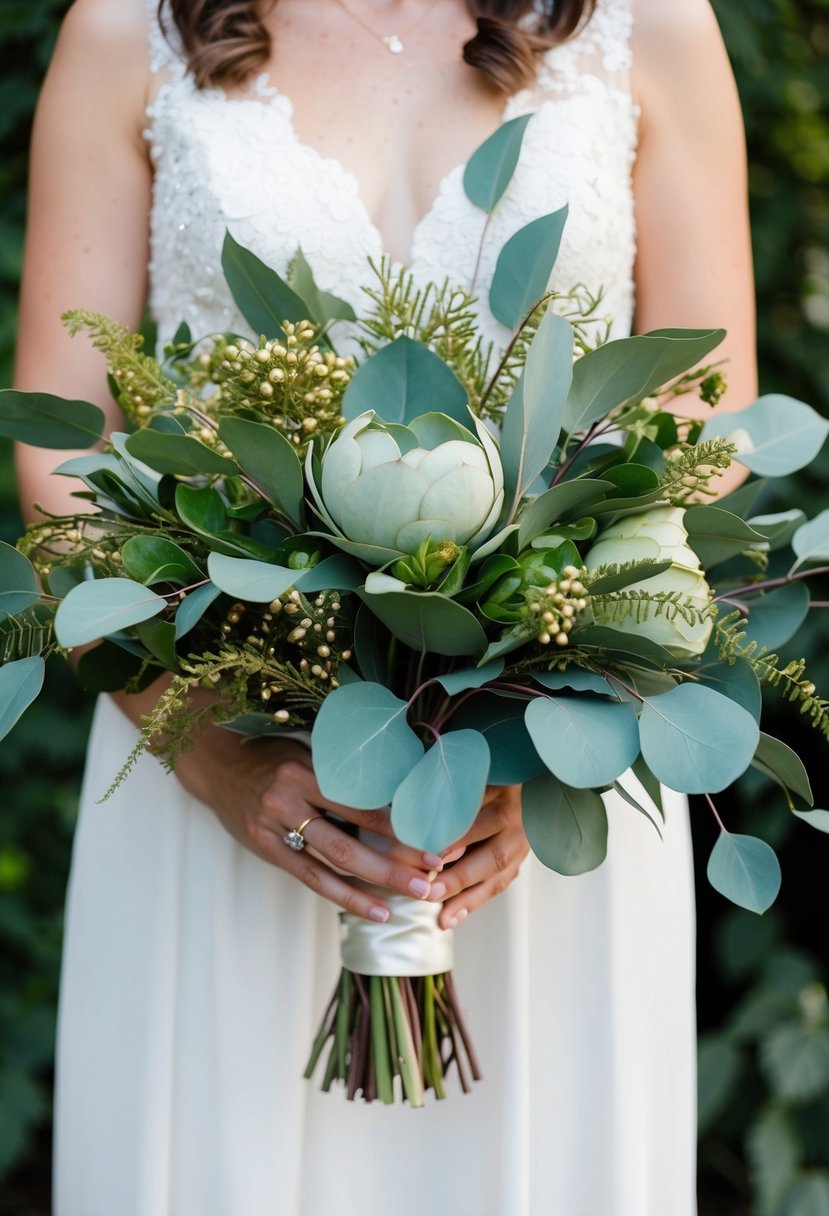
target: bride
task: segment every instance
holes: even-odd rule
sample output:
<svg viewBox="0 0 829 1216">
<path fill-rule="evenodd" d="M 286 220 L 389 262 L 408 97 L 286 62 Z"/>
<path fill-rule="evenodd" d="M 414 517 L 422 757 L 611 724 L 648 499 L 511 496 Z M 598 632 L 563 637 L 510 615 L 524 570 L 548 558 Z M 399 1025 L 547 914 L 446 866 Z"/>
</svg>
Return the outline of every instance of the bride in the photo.
<svg viewBox="0 0 829 1216">
<path fill-rule="evenodd" d="M 664 842 L 612 798 L 609 862 L 583 878 L 559 878 L 528 858 L 516 789 L 490 789 L 472 833 L 442 859 L 392 843 L 378 853 L 319 816 L 308 827 L 309 852 L 293 853 L 282 838 L 308 818 L 330 810 L 353 822 L 387 831 L 382 813 L 354 812 L 322 799 L 302 746 L 266 741 L 241 749 L 235 735 L 209 728 L 169 777 L 150 755 L 106 805 L 98 804 L 157 691 L 101 700 L 91 741 L 68 900 L 58 1048 L 55 1210 L 59 1216 L 400 1216 L 692 1216 L 694 1204 L 693 911 L 687 804 L 669 794 Z M 35 123 L 17 386 L 99 401 L 111 414 L 99 355 L 66 335 L 58 318 L 70 306 L 97 310 L 137 327 L 147 295 L 163 341 L 186 319 L 194 334 L 244 329 L 221 276 L 219 255 L 224 229 L 281 272 L 300 244 L 321 287 L 359 304 L 367 257 L 388 253 L 418 277 L 471 282 L 480 229 L 461 187 L 462 165 L 503 119 L 532 112 L 517 172 L 488 229 L 476 285 L 484 299 L 498 249 L 523 224 L 568 202 L 571 214 L 554 281 L 602 289 L 614 336 L 666 326 L 727 326 L 730 390 L 724 408 L 741 406 L 754 395 L 752 301 L 742 136 L 734 85 L 708 0 L 276 0 L 154 0 L 76 0 L 64 25 Z M 419 1111 L 350 1104 L 301 1080 L 302 1057 L 336 972 L 336 919 L 330 903 L 381 921 L 388 909 L 352 885 L 354 877 L 441 903 L 440 925 L 459 926 L 458 981 L 487 1075 L 474 1092 Z M 68 493 L 48 453 L 24 448 L 19 459 L 22 498 L 60 511 Z M 482 325 L 502 345 L 508 336 L 480 304 Z"/>
</svg>

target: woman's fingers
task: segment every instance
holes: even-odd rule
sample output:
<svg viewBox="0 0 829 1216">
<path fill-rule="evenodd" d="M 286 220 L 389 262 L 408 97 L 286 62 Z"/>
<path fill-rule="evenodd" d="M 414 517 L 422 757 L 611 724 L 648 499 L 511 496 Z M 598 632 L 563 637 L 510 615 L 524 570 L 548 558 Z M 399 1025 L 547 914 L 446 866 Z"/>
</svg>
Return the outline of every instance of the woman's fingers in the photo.
<svg viewBox="0 0 829 1216">
<path fill-rule="evenodd" d="M 518 875 L 520 868 L 520 861 L 501 873 L 473 886 L 467 888 L 459 895 L 446 901 L 439 917 L 440 927 L 444 929 L 454 928 L 464 920 L 468 915 L 505 890 Z"/>
<path fill-rule="evenodd" d="M 446 886 L 441 880 L 430 882 L 423 869 L 413 867 L 398 859 L 398 851 L 407 856 L 410 852 L 422 862 L 423 855 L 401 846 L 400 850 L 391 849 L 381 853 L 344 832 L 328 820 L 320 816 L 308 824 L 304 832 L 308 845 L 325 861 L 343 873 L 397 893 L 421 899 L 441 900 L 446 894 Z"/>
</svg>

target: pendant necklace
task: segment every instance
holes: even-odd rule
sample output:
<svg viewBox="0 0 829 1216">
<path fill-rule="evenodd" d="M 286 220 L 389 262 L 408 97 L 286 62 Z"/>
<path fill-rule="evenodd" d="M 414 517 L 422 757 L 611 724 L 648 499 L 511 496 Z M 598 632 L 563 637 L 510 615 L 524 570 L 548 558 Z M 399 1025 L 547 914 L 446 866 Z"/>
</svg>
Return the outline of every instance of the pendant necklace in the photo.
<svg viewBox="0 0 829 1216">
<path fill-rule="evenodd" d="M 393 34 L 381 35 L 360 16 L 346 5 L 345 0 L 336 0 L 340 8 L 367 32 L 383 43 L 391 54 L 401 54 L 404 50 L 403 38 L 407 37 L 437 6 L 440 0 L 435 0 L 416 20 L 399 34 Z"/>
</svg>

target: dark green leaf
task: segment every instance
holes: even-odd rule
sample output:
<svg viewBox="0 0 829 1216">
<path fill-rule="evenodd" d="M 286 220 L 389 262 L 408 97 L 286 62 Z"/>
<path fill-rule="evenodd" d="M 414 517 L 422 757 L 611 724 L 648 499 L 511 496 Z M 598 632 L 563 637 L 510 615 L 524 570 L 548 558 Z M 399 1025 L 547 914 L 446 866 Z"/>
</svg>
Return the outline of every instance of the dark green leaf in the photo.
<svg viewBox="0 0 829 1216">
<path fill-rule="evenodd" d="M 532 115 L 525 115 L 500 125 L 490 137 L 473 153 L 466 166 L 463 178 L 464 191 L 471 202 L 488 213 L 492 212 L 508 187 L 517 164 L 526 126 Z"/>
<path fill-rule="evenodd" d="M 275 337 L 281 333 L 283 323 L 309 319 L 309 308 L 278 274 L 265 265 L 259 258 L 236 242 L 230 233 L 226 231 L 222 251 L 222 268 L 232 295 L 242 315 L 257 336 Z"/>
<path fill-rule="evenodd" d="M 121 550 L 124 568 L 133 579 L 148 586 L 163 582 L 184 586 L 204 581 L 205 575 L 185 551 L 173 542 L 163 537 L 143 534 L 130 537 Z"/>
<path fill-rule="evenodd" d="M 808 775 L 802 762 L 795 752 L 781 741 L 761 731 L 759 740 L 752 763 L 754 767 L 765 773 L 785 789 L 797 795 L 810 807 L 813 805 L 813 797 Z"/>
<path fill-rule="evenodd" d="M 688 532 L 691 546 L 699 557 L 702 567 L 706 570 L 748 549 L 762 544 L 765 538 L 762 533 L 757 531 L 738 516 L 717 506 L 701 505 L 688 508 L 685 512 L 683 522 Z"/>
<path fill-rule="evenodd" d="M 128 437 L 126 444 L 127 452 L 161 474 L 188 475 L 208 475 L 233 476 L 237 471 L 236 464 L 191 436 L 180 436 L 160 433 L 149 428 L 143 428 Z"/>
<path fill-rule="evenodd" d="M 559 250 L 569 209 L 566 205 L 558 211 L 541 217 L 522 227 L 508 240 L 499 253 L 490 289 L 489 300 L 493 316 L 511 329 L 516 329 L 546 292 Z"/>
<path fill-rule="evenodd" d="M 236 458 L 242 470 L 250 477 L 267 500 L 281 509 L 294 523 L 301 525 L 303 517 L 303 476 L 301 464 L 294 448 L 278 431 L 263 424 L 236 417 L 222 418 L 219 427 L 219 436 Z"/>
<path fill-rule="evenodd" d="M 475 616 L 456 601 L 447 599 L 438 593 L 406 591 L 394 591 L 372 595 L 363 589 L 361 596 L 374 615 L 398 638 L 414 650 L 451 656 L 478 657 L 486 650 L 486 636 Z"/>
<path fill-rule="evenodd" d="M 584 478 L 565 482 L 553 486 L 530 502 L 523 508 L 519 516 L 518 545 L 522 551 L 533 539 L 555 523 L 571 518 L 575 513 L 584 511 L 603 500 L 612 487 L 612 483 L 602 480 Z"/>
<path fill-rule="evenodd" d="M 14 616 L 38 600 L 39 594 L 35 572 L 31 562 L 11 545 L 0 542 L 0 616 Z"/>
<path fill-rule="evenodd" d="M 374 410 L 381 420 L 391 423 L 407 423 L 422 414 L 438 410 L 462 425 L 469 424 L 468 397 L 463 386 L 447 364 L 424 345 L 404 336 L 383 347 L 363 363 L 353 377 L 344 396 L 342 408 L 344 417 L 349 421 L 367 410 Z"/>
<path fill-rule="evenodd" d="M 289 271 L 289 285 L 306 305 L 308 318 L 324 328 L 328 322 L 337 320 L 356 321 L 356 315 L 351 305 L 334 295 L 320 289 L 315 282 L 311 268 L 300 248 L 292 260 Z"/>
<path fill-rule="evenodd" d="M 39 447 L 51 449 L 85 449 L 99 441 L 104 431 L 105 419 L 103 411 L 97 406 L 85 401 L 70 400 L 44 393 L 29 393 L 6 389 L 0 391 L 0 436 Z"/>
<path fill-rule="evenodd" d="M 548 773 L 524 784 L 522 795 L 522 815 L 524 830 L 533 851 L 542 863 L 559 874 L 571 876 L 585 873 L 598 867 L 605 860 L 607 849 L 607 815 L 602 798 L 592 790 L 570 788 Z"/>
</svg>

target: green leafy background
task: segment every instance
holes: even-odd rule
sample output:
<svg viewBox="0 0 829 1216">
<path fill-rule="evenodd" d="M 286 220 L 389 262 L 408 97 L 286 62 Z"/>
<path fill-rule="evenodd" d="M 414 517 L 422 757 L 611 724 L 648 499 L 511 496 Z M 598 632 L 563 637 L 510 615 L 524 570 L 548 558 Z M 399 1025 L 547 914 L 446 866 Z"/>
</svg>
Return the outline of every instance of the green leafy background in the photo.
<svg viewBox="0 0 829 1216">
<path fill-rule="evenodd" d="M 829 966 L 824 901 L 829 841 L 785 814 L 783 803 L 755 773 L 734 795 L 717 799 L 730 829 L 761 834 L 779 850 L 783 866 L 783 896 L 763 919 L 729 907 L 708 887 L 699 865 L 700 1155 L 700 1209 L 704 1216 L 829 1216 Z M 0 751 L 0 1079 L 0 1215 L 43 1216 L 49 1211 L 50 1088 L 63 901 L 86 729 L 92 707 L 66 671 L 56 666 L 48 675 L 49 694 L 27 715 Z M 759 310 L 762 389 L 797 395 L 829 414 L 829 0 L 716 0 L 715 4 L 738 77 L 748 129 Z M 26 149 L 32 108 L 66 0 L 3 0 L 0 23 L 0 386 L 10 380 L 25 203 Z M 829 504 L 829 452 L 786 487 L 787 500 L 764 504 L 767 511 L 805 504 L 810 515 Z M 781 711 L 770 729 L 798 747 L 815 775 L 818 806 L 829 802 L 821 745 Z M 828 618 L 817 612 L 799 649 L 806 650 L 820 688 L 829 688 Z M 13 541 L 19 532 L 10 452 L 0 449 L 0 539 Z M 702 807 L 693 806 L 694 831 L 703 860 L 713 845 L 717 831 Z M 698 190 L 718 189 L 703 162 L 698 166 Z"/>
</svg>

